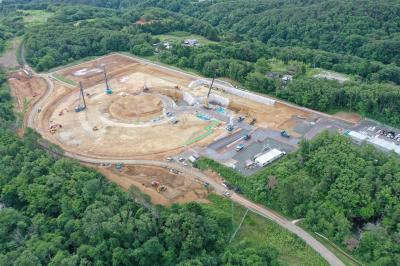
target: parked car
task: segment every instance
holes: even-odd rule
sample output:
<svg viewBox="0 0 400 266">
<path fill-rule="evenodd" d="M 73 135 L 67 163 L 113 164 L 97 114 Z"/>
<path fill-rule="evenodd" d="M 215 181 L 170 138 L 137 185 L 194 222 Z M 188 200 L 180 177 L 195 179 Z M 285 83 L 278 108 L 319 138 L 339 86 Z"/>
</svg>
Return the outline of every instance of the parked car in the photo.
<svg viewBox="0 0 400 266">
<path fill-rule="evenodd" d="M 240 143 L 242 144 L 237 145 L 235 149 L 237 152 L 238 152 L 244 149 L 245 145 L 244 147 L 244 144 Z"/>
</svg>

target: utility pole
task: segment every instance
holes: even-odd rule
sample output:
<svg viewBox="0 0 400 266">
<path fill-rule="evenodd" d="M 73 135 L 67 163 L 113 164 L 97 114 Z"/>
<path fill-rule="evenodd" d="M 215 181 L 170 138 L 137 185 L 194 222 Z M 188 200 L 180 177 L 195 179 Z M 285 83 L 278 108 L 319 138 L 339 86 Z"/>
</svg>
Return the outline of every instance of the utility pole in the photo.
<svg viewBox="0 0 400 266">
<path fill-rule="evenodd" d="M 229 241 L 230 244 L 234 238 L 239 230 L 243 223 L 245 218 L 247 215 L 249 211 L 249 209 L 246 209 L 246 211 L 243 217 L 242 218 L 240 223 L 237 228 L 232 235 Z"/>
<path fill-rule="evenodd" d="M 231 201 L 231 217 L 232 229 L 234 226 L 234 203 L 235 202 Z"/>
</svg>

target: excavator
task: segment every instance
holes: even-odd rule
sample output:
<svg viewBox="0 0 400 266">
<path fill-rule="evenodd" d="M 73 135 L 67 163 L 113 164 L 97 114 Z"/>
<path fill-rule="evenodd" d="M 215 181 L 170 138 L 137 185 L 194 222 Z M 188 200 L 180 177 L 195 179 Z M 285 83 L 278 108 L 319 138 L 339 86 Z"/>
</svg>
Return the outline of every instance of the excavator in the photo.
<svg viewBox="0 0 400 266">
<path fill-rule="evenodd" d="M 215 76 L 212 80 L 211 84 L 210 85 L 208 93 L 205 99 L 204 107 L 207 109 L 210 109 L 209 102 L 209 98 L 212 88 L 215 78 Z"/>
</svg>

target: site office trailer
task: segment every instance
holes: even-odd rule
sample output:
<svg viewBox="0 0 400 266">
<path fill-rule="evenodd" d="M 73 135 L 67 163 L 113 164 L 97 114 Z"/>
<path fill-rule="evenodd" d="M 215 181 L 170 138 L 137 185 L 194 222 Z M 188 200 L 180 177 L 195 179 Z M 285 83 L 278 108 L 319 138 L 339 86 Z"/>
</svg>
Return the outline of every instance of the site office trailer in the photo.
<svg viewBox="0 0 400 266">
<path fill-rule="evenodd" d="M 256 158 L 255 161 L 260 167 L 263 167 L 269 164 L 285 155 L 286 153 L 277 149 L 273 149 Z"/>
</svg>

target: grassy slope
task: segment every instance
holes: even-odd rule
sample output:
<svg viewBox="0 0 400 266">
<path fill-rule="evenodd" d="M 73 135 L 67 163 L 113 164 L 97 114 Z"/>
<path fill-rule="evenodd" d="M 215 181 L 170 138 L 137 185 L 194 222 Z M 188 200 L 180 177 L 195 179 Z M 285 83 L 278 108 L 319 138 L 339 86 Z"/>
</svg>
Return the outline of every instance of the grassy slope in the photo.
<svg viewBox="0 0 400 266">
<path fill-rule="evenodd" d="M 233 241 L 233 243 L 245 240 L 253 247 L 258 247 L 264 243 L 277 249 L 279 253 L 279 260 L 285 265 L 304 265 L 311 266 L 328 265 L 326 261 L 315 252 L 312 248 L 307 245 L 300 239 L 288 231 L 276 224 L 256 214 L 249 212 L 246 217 L 241 227 Z M 215 208 L 225 213 L 230 216 L 231 214 L 232 205 L 231 201 L 212 194 L 208 197 L 213 203 L 213 205 L 207 208 Z M 234 204 L 234 227 L 236 228 L 240 222 L 246 210 L 241 205 Z"/>
</svg>

